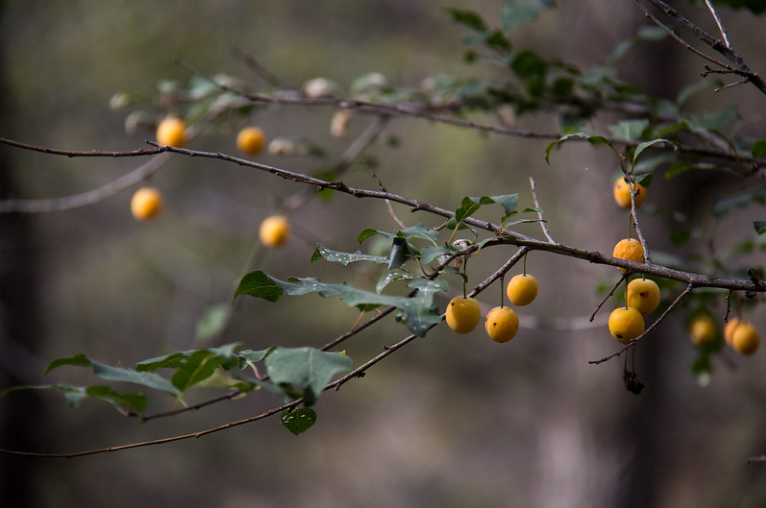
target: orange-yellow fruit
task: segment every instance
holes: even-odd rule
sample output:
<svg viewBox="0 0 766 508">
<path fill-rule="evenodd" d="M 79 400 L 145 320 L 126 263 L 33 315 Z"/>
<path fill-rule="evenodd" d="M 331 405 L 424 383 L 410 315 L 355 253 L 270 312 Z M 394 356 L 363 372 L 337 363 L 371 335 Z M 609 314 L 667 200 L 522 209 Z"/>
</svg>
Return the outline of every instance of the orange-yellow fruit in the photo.
<svg viewBox="0 0 766 508">
<path fill-rule="evenodd" d="M 508 297 L 514 305 L 523 306 L 527 305 L 535 299 L 538 293 L 539 287 L 536 278 L 531 275 L 528 274 L 524 275 L 515 275 L 509 282 L 506 289 L 506 293 Z"/>
<path fill-rule="evenodd" d="M 131 200 L 130 206 L 132 215 L 139 221 L 146 221 L 155 217 L 161 212 L 163 204 L 162 194 L 156 188 L 146 187 L 142 187 L 135 192 Z"/>
<path fill-rule="evenodd" d="M 608 321 L 608 327 L 611 334 L 615 339 L 624 344 L 628 344 L 631 340 L 640 336 L 644 331 L 644 320 L 642 315 L 637 309 L 621 307 L 614 310 L 611 314 Z"/>
<path fill-rule="evenodd" d="M 478 324 L 481 318 L 481 309 L 479 303 L 473 299 L 460 296 L 452 299 L 447 306 L 446 315 L 446 320 L 449 327 L 454 331 L 461 334 L 465 334 L 471 332 Z"/>
<path fill-rule="evenodd" d="M 630 210 L 631 208 L 631 190 L 635 190 L 635 205 L 637 209 L 642 205 L 646 197 L 646 190 L 641 184 L 629 184 L 626 182 L 624 177 L 620 177 L 614 182 L 613 189 L 613 193 L 616 203 L 622 208 Z"/>
<path fill-rule="evenodd" d="M 179 147 L 183 147 L 186 143 L 187 139 L 185 122 L 177 117 L 167 117 L 159 123 L 156 133 L 156 139 L 158 144 Z"/>
<path fill-rule="evenodd" d="M 717 332 L 717 324 L 714 318 L 707 314 L 703 314 L 696 317 L 691 321 L 689 329 L 689 334 L 691 342 L 696 346 L 706 345 L 712 343 L 716 336 Z"/>
<path fill-rule="evenodd" d="M 487 313 L 485 324 L 485 329 L 487 333 L 495 342 L 502 343 L 510 341 L 517 333 L 519 326 L 519 318 L 515 311 L 509 307 L 495 307 Z"/>
<path fill-rule="evenodd" d="M 637 278 L 629 282 L 627 290 L 627 306 L 638 310 L 643 315 L 648 315 L 658 308 L 660 300 L 660 290 L 658 286 L 653 280 Z"/>
<path fill-rule="evenodd" d="M 745 321 L 741 321 L 733 330 L 731 337 L 731 347 L 740 354 L 747 355 L 751 355 L 756 352 L 759 347 L 760 339 L 758 332 L 751 324 Z"/>
<path fill-rule="evenodd" d="M 288 220 L 285 216 L 275 215 L 266 218 L 261 224 L 259 232 L 260 240 L 266 247 L 273 248 L 280 247 L 290 238 L 291 228 Z"/>
<path fill-rule="evenodd" d="M 728 320 L 727 324 L 725 325 L 723 333 L 724 337 L 726 343 L 731 346 L 732 342 L 733 334 L 736 328 L 740 325 L 742 321 L 738 318 L 733 318 Z"/>
<path fill-rule="evenodd" d="M 253 155 L 260 153 L 264 148 L 266 144 L 266 137 L 264 131 L 258 127 L 245 127 L 239 133 L 236 142 L 237 147 L 241 152 Z"/>
<path fill-rule="evenodd" d="M 644 251 L 640 242 L 635 239 L 623 239 L 616 244 L 613 251 L 613 257 L 634 261 L 640 263 L 644 262 Z M 619 268 L 622 272 L 626 272 L 627 270 L 623 268 Z"/>
</svg>

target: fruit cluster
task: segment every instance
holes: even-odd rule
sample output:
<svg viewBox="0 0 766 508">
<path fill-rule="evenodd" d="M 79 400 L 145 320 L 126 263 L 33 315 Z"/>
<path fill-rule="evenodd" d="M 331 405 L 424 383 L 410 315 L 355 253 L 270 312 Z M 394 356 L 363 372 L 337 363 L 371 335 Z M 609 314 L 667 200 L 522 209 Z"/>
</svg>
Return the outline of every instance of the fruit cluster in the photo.
<svg viewBox="0 0 766 508">
<path fill-rule="evenodd" d="M 481 309 L 479 303 L 473 298 L 460 296 L 452 299 L 447 306 L 446 315 L 447 324 L 453 331 L 463 334 L 471 332 L 479 323 L 481 319 Z M 512 308 L 501 304 L 488 312 L 485 321 L 485 331 L 492 340 L 499 343 L 505 343 L 514 338 L 519 328 L 519 316 Z M 522 306 L 530 304 L 537 297 L 539 286 L 535 277 L 525 273 L 513 277 L 506 287 L 506 294 L 513 305 Z"/>
</svg>

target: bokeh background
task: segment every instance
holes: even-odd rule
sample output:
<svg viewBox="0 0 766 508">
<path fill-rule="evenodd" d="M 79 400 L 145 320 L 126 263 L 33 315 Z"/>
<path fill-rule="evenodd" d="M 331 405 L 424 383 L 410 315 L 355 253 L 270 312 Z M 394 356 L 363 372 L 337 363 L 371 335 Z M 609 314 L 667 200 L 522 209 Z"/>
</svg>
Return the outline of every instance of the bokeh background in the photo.
<svg viewBox="0 0 766 508">
<path fill-rule="evenodd" d="M 76 459 L 34 459 L 0 455 L 0 507 L 148 506 L 483 507 L 756 507 L 766 505 L 766 469 L 746 459 L 766 451 L 764 353 L 716 362 L 712 383 L 702 388 L 688 369 L 696 354 L 685 334 L 683 311 L 670 316 L 637 350 L 636 368 L 647 389 L 638 397 L 624 391 L 621 358 L 596 367 L 587 363 L 618 350 L 604 325 L 604 310 L 593 325 L 586 321 L 601 299 L 595 287 L 618 280 L 613 269 L 538 252 L 528 258 L 528 270 L 542 282 L 539 299 L 522 312 L 522 331 L 509 345 L 493 344 L 480 330 L 461 337 L 440 326 L 318 403 L 318 424 L 295 438 L 273 418 L 195 440 Z M 284 249 L 259 257 L 248 267 L 259 223 L 280 201 L 302 189 L 263 173 L 222 162 L 175 157 L 150 179 L 167 197 L 161 218 L 142 225 L 129 216 L 130 189 L 94 205 L 58 213 L 0 216 L 0 265 L 3 301 L 0 311 L 0 385 L 98 382 L 85 369 L 65 368 L 42 375 L 50 360 L 82 352 L 104 363 L 127 366 L 167 351 L 193 347 L 197 321 L 209 306 L 230 301 L 234 285 L 246 268 L 260 268 L 278 277 L 309 276 L 371 288 L 380 271 L 308 263 L 316 241 L 338 250 L 355 251 L 357 234 L 365 228 L 395 229 L 384 203 L 339 195 L 327 203 L 316 199 L 292 214 L 296 235 Z M 461 63 L 463 29 L 454 25 L 444 8 L 465 6 L 443 0 L 295 1 L 42 1 L 0 1 L 0 136 L 37 145 L 70 150 L 126 150 L 143 147 L 150 129 L 125 132 L 126 111 L 109 109 L 111 96 L 126 89 L 154 97 L 161 80 L 189 81 L 190 72 L 175 62 L 179 58 L 207 74 L 227 73 L 258 87 L 264 83 L 233 52 L 235 47 L 296 88 L 311 77 L 326 76 L 346 87 L 358 76 L 379 71 L 395 84 L 416 87 L 429 76 L 504 78 L 501 70 Z M 528 180 L 532 176 L 553 237 L 560 242 L 606 253 L 624 234 L 627 218 L 616 210 L 610 193 L 616 160 L 609 150 L 573 144 L 553 153 L 550 166 L 543 161 L 546 142 L 481 134 L 461 128 L 402 118 L 390 121 L 382 138 L 365 153 L 378 161 L 377 174 L 389 190 L 454 210 L 463 196 L 520 192 L 520 207 L 532 206 Z M 204 429 L 257 414 L 280 401 L 264 393 L 143 425 L 91 400 L 72 410 L 58 393 L 13 392 L 0 400 L 0 447 L 30 451 L 68 452 L 160 438 Z M 516 35 L 515 44 L 589 68 L 599 64 L 646 21 L 633 1 L 567 1 Z M 258 350 L 275 345 L 318 347 L 350 328 L 358 314 L 338 300 L 311 296 L 270 302 L 243 298 L 223 340 Z M 330 136 L 331 108 L 266 107 L 197 138 L 191 147 L 235 154 L 235 128 L 249 122 L 262 126 L 270 137 L 308 137 L 327 148 L 327 160 L 260 155 L 258 161 L 296 171 L 314 171 L 336 160 L 373 119 L 357 114 L 345 140 Z M 67 196 L 102 186 L 143 163 L 135 159 L 65 158 L 2 147 L 2 185 L 11 196 L 33 199 Z M 707 247 L 697 240 L 679 250 L 667 241 L 675 209 L 703 232 L 710 233 L 712 192 L 736 193 L 757 183 L 718 174 L 690 173 L 668 182 L 656 178 L 643 226 L 653 251 L 678 256 Z M 702 61 L 668 39 L 632 50 L 620 65 L 622 77 L 661 97 L 672 98 L 699 78 Z M 763 96 L 744 86 L 722 92 L 702 91 L 689 103 L 690 110 L 741 105 L 750 134 L 763 139 Z M 760 17 L 722 9 L 733 43 L 754 69 L 766 68 Z M 342 346 L 358 364 L 406 335 L 404 328 L 387 321 L 364 332 Z M 763 209 L 732 214 L 716 229 L 719 246 L 752 236 L 752 221 Z M 468 268 L 472 283 L 482 280 L 513 252 L 509 249 L 484 252 Z M 357 163 L 344 178 L 350 185 L 377 188 L 365 166 Z M 480 0 L 470 6 L 490 20 L 498 17 L 503 1 Z M 395 207 L 405 224 L 439 224 L 436 218 Z M 531 118 L 522 127 L 555 130 L 550 118 Z M 479 298 L 487 308 L 498 303 L 493 287 Z M 152 409 L 167 410 L 172 401 L 154 396 Z M 694 19 L 713 32 L 710 17 L 700 10 Z M 159 118 L 166 109 L 150 102 L 145 110 Z M 541 237 L 534 224 L 518 229 Z M 766 330 L 761 311 L 751 317 Z M 397 148 L 381 142 L 396 135 Z M 216 392 L 198 392 L 200 401 Z"/>
</svg>

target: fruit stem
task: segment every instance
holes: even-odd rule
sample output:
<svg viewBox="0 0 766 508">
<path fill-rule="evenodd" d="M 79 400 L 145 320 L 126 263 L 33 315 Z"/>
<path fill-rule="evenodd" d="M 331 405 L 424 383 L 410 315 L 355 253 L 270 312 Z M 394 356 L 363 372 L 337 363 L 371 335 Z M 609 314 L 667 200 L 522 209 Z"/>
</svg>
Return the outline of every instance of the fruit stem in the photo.
<svg viewBox="0 0 766 508">
<path fill-rule="evenodd" d="M 526 267 L 527 253 L 525 253 L 523 259 L 523 275 L 525 278 L 527 274 L 526 271 Z"/>
<path fill-rule="evenodd" d="M 504 307 L 505 283 L 504 285 L 504 273 L 500 278 L 501 283 L 500 284 L 501 295 L 500 304 L 500 308 Z"/>
<path fill-rule="evenodd" d="M 462 271 L 463 271 L 463 278 L 462 276 L 463 284 L 463 297 L 466 298 L 467 296 L 467 264 L 469 256 L 468 255 L 464 256 Z"/>
</svg>

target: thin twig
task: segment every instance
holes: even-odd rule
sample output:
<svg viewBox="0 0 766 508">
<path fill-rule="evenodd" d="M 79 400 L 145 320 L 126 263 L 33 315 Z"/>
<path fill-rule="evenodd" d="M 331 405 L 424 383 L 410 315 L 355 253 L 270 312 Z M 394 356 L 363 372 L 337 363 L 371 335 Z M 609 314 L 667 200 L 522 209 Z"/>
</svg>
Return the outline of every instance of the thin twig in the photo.
<svg viewBox="0 0 766 508">
<path fill-rule="evenodd" d="M 612 289 L 604 298 L 599 304 L 589 319 L 590 322 L 593 322 L 597 314 L 600 310 L 611 297 L 623 282 L 629 275 L 629 272 L 625 272 L 617 283 L 613 287 Z"/>
<path fill-rule="evenodd" d="M 539 221 L 543 234 L 545 235 L 549 242 L 555 244 L 556 242 L 552 238 L 550 234 L 548 229 L 547 224 L 543 219 L 542 210 L 539 204 L 536 192 L 535 183 L 534 179 L 530 176 L 530 187 L 534 205 L 536 208 Z"/>
<path fill-rule="evenodd" d="M 236 47 L 232 48 L 232 49 L 232 55 L 236 58 L 241 60 L 246 66 L 249 69 L 271 86 L 286 89 L 295 88 L 269 71 L 255 60 L 253 56 Z"/>
<path fill-rule="evenodd" d="M 708 8 L 713 16 L 720 31 L 722 35 L 725 44 L 728 49 L 732 49 L 729 41 L 727 32 L 724 27 L 721 20 L 713 6 L 710 0 L 705 0 L 705 3 Z"/>
<path fill-rule="evenodd" d="M 688 284 L 684 290 L 668 307 L 640 336 L 633 339 L 624 347 L 617 352 L 601 359 L 587 362 L 590 364 L 601 364 L 615 357 L 619 357 L 623 353 L 633 348 L 636 344 L 657 327 L 660 322 L 662 322 L 672 309 L 686 296 L 696 287 L 692 284 Z"/>
</svg>

